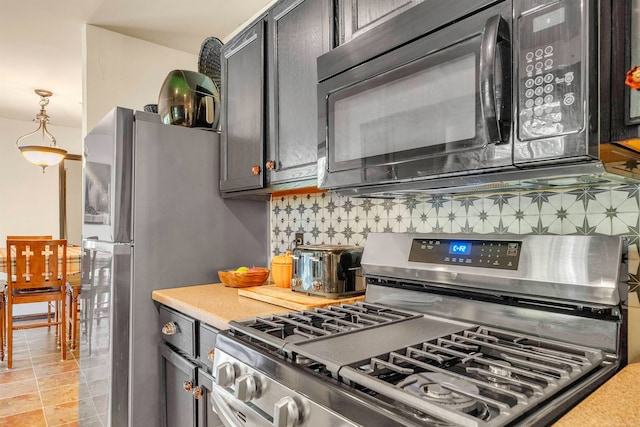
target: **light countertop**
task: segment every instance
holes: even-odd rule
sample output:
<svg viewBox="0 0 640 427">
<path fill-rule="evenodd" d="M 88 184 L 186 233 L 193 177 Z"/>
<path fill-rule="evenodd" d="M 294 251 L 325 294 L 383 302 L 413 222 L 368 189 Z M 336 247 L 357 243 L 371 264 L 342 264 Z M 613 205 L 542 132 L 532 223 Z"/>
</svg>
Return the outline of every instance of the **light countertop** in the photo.
<svg viewBox="0 0 640 427">
<path fill-rule="evenodd" d="M 219 284 L 203 285 L 153 291 L 152 298 L 158 302 L 219 329 L 226 329 L 229 321 L 262 316 L 286 313 L 292 310 L 237 295 L 239 290 Z M 634 363 L 627 366 L 559 420 L 553 427 L 626 426 L 640 426 L 640 363 Z"/>
<path fill-rule="evenodd" d="M 292 310 L 252 299 L 239 296 L 236 288 L 226 287 L 222 284 L 208 284 L 203 285 L 157 290 L 152 292 L 152 299 L 173 309 L 219 329 L 228 329 L 227 325 L 230 321 L 261 316 L 286 313 Z"/>
<path fill-rule="evenodd" d="M 612 378 L 581 402 L 557 422 L 554 427 L 578 427 L 627 426 L 640 426 L 640 362 L 628 365 Z"/>
</svg>

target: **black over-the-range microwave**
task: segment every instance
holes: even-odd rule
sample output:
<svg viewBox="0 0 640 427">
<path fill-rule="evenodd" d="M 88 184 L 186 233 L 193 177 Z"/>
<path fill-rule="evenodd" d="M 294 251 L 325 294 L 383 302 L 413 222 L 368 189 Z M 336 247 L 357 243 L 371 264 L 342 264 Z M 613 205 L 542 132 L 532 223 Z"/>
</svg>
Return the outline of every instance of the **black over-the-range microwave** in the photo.
<svg viewBox="0 0 640 427">
<path fill-rule="evenodd" d="M 599 70 L 600 44 L 606 39 L 599 31 L 601 1 L 596 0 L 427 0 L 318 58 L 318 187 L 355 195 L 401 195 L 421 190 L 491 188 L 515 185 L 527 188 L 544 188 L 567 182 L 568 176 L 583 184 L 600 183 L 606 169 L 599 158 L 601 89 Z"/>
</svg>

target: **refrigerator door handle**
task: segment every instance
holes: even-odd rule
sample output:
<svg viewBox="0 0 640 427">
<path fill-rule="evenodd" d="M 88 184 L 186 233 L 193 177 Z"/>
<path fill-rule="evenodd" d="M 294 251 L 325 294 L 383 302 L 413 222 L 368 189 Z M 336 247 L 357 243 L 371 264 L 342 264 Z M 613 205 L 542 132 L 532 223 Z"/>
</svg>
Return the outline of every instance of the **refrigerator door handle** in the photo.
<svg viewBox="0 0 640 427">
<path fill-rule="evenodd" d="M 83 240 L 83 248 L 86 249 L 109 253 L 114 255 L 131 253 L 131 244 L 120 244 L 108 242 L 104 242 L 95 240 Z"/>
</svg>

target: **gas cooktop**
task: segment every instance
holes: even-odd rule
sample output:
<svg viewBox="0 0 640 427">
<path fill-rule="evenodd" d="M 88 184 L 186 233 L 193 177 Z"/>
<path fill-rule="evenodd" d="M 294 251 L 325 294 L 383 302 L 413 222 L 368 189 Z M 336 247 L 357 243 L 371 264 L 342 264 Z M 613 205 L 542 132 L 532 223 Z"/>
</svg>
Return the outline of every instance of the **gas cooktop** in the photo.
<svg viewBox="0 0 640 427">
<path fill-rule="evenodd" d="M 474 421 L 491 425 L 501 425 L 515 419 L 537 403 L 546 399 L 599 366 L 606 356 L 603 351 L 447 319 L 366 303 L 359 303 L 254 319 L 247 322 L 231 322 L 233 336 L 281 357 L 317 375 L 337 380 L 372 399 L 378 404 L 420 423 L 464 425 Z"/>
</svg>

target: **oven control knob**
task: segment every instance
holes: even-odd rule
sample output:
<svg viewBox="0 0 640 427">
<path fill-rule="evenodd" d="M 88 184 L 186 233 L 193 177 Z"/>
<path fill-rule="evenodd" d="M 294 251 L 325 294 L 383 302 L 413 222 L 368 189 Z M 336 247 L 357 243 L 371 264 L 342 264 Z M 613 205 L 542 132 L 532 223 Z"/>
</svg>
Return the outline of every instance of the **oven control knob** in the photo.
<svg viewBox="0 0 640 427">
<path fill-rule="evenodd" d="M 236 379 L 235 384 L 235 388 L 234 393 L 236 398 L 244 402 L 248 402 L 257 397 L 258 395 L 258 385 L 256 380 L 254 376 L 250 374 L 244 374 Z"/>
<path fill-rule="evenodd" d="M 277 401 L 274 406 L 274 410 L 273 427 L 294 427 L 300 420 L 300 412 L 298 406 L 292 397 L 286 396 Z"/>
<path fill-rule="evenodd" d="M 236 373 L 235 368 L 232 363 L 228 362 L 224 362 L 216 367 L 216 379 L 215 377 L 216 384 L 222 387 L 228 387 L 234 384 Z"/>
</svg>

